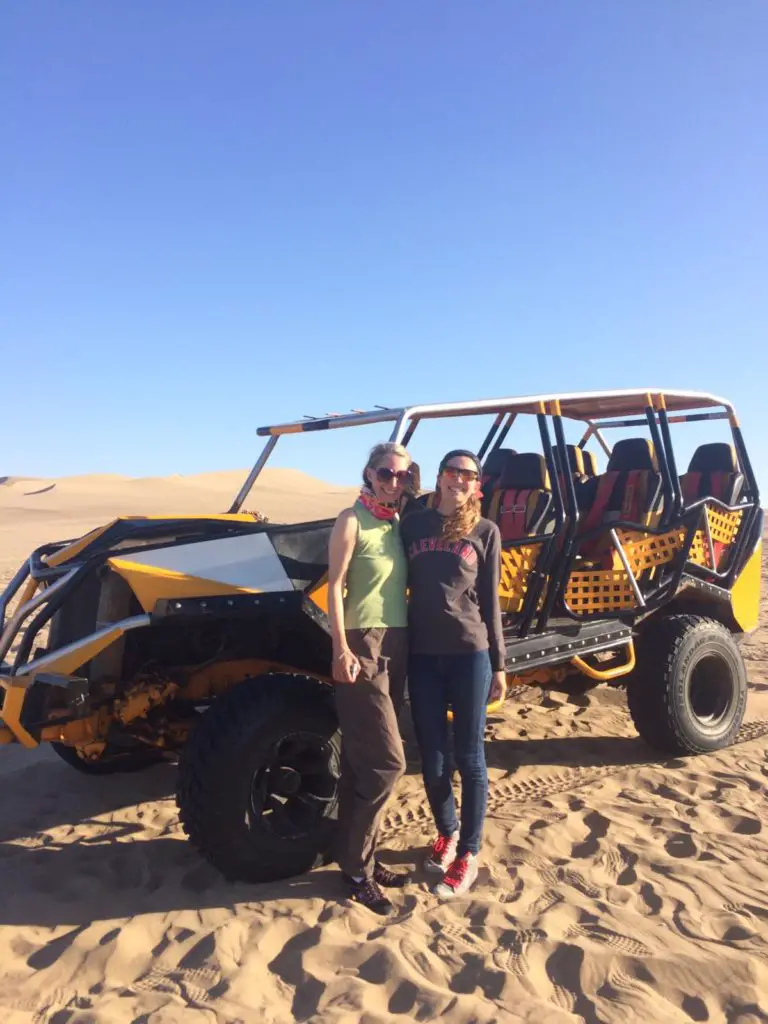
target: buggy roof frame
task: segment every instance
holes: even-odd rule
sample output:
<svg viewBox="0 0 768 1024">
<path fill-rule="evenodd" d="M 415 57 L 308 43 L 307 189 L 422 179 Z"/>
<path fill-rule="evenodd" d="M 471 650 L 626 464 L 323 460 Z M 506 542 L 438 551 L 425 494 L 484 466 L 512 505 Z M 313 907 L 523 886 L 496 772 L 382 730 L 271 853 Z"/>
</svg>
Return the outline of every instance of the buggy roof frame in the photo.
<svg viewBox="0 0 768 1024">
<path fill-rule="evenodd" d="M 725 399 L 702 392 L 652 389 L 636 389 L 510 397 L 463 402 L 391 407 L 378 406 L 369 411 L 355 410 L 345 414 L 330 413 L 320 417 L 306 416 L 301 420 L 258 428 L 257 435 L 268 438 L 264 448 L 228 511 L 232 513 L 239 511 L 281 436 L 380 423 L 393 423 L 389 440 L 406 444 L 421 420 L 488 414 L 495 414 L 495 420 L 478 454 L 482 458 L 495 437 L 494 448 L 500 444 L 518 414 L 530 414 L 542 418 L 551 414 L 582 422 L 586 429 L 579 445 L 583 447 L 592 435 L 609 455 L 610 449 L 602 435 L 601 429 L 639 425 L 645 423 L 650 409 L 672 413 L 668 422 L 708 419 L 729 419 L 734 429 L 737 423 L 732 405 Z"/>
<path fill-rule="evenodd" d="M 648 388 L 642 389 L 521 396 L 463 402 L 428 404 L 399 407 L 378 406 L 369 411 L 357 410 L 341 414 L 330 413 L 320 417 L 306 417 L 297 421 L 260 427 L 256 432 L 261 436 L 272 436 L 389 422 L 398 424 L 391 438 L 396 441 L 405 431 L 409 421 L 495 413 L 540 414 L 557 402 L 562 416 L 596 426 L 607 419 L 644 415 L 651 397 L 661 399 L 668 412 L 685 412 L 704 409 L 721 409 L 724 418 L 733 415 L 733 406 L 726 400 L 708 393 Z"/>
</svg>

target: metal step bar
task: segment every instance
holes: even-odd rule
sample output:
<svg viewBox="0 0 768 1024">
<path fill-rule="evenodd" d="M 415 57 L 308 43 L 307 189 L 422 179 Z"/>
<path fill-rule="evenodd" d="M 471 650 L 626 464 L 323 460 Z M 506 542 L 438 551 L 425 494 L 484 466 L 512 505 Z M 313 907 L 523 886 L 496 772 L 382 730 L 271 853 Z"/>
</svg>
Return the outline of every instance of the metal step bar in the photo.
<svg viewBox="0 0 768 1024">
<path fill-rule="evenodd" d="M 608 622 L 604 620 L 574 626 L 569 623 L 544 633 L 519 639 L 505 634 L 506 660 L 506 670 L 517 674 L 538 667 L 567 662 L 573 658 L 625 646 L 632 641 L 632 627 L 619 622 Z"/>
</svg>

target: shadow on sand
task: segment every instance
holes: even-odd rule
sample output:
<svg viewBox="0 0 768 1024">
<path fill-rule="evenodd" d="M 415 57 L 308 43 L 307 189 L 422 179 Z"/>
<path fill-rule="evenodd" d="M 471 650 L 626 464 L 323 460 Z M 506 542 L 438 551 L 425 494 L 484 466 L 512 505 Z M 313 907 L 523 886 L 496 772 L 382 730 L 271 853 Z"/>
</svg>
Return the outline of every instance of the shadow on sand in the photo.
<svg viewBox="0 0 768 1024">
<path fill-rule="evenodd" d="M 301 899 L 337 900 L 341 894 L 338 872 L 333 868 L 278 882 L 257 884 L 228 883 L 204 861 L 180 833 L 149 838 L 145 821 L 108 821 L 103 816 L 147 802 L 172 800 L 176 782 L 176 767 L 163 764 L 141 773 L 103 777 L 85 777 L 54 759 L 46 759 L 3 776 L 4 808 L 0 826 L 0 863 L 5 878 L 14 880 L 0 895 L 0 924 L 83 927 L 94 921 L 186 909 L 225 907 L 244 902 Z M 487 743 L 488 766 L 512 772 L 524 767 L 638 765 L 661 761 L 638 737 L 583 736 L 545 739 L 498 739 Z M 418 859 L 418 850 L 384 853 L 386 862 L 414 865 Z M 405 728 L 410 774 L 419 772 L 418 750 Z M 70 835 L 60 841 L 42 833 L 59 826 L 70 826 Z M 175 806 L 162 812 L 164 832 L 175 827 Z M 37 835 L 41 845 L 23 845 L 17 840 Z M 83 829 L 85 835 L 75 834 L 81 825 L 95 827 Z"/>
</svg>

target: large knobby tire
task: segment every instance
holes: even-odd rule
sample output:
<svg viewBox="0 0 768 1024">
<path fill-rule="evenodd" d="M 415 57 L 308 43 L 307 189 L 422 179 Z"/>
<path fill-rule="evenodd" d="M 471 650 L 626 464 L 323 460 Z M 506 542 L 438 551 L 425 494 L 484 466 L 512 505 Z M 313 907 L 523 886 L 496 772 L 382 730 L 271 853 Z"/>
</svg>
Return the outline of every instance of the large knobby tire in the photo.
<svg viewBox="0 0 768 1024">
<path fill-rule="evenodd" d="M 714 620 L 693 615 L 672 615 L 650 625 L 637 641 L 637 667 L 627 681 L 628 707 L 638 732 L 649 745 L 662 752 L 678 755 L 705 753 L 729 746 L 736 738 L 744 717 L 748 689 L 746 669 L 736 640 L 724 625 Z"/>
<path fill-rule="evenodd" d="M 95 776 L 141 771 L 160 763 L 163 759 L 161 752 L 149 747 L 126 751 L 120 748 L 107 745 L 103 754 L 99 759 L 90 761 L 81 758 L 74 747 L 52 741 L 50 745 L 58 756 L 71 767 L 84 774 Z"/>
<path fill-rule="evenodd" d="M 260 882 L 300 875 L 326 860 L 337 817 L 340 764 L 340 735 L 331 694 L 311 679 L 288 675 L 269 675 L 243 682 L 216 699 L 195 725 L 180 758 L 177 803 L 183 828 L 196 849 L 229 880 Z"/>
</svg>

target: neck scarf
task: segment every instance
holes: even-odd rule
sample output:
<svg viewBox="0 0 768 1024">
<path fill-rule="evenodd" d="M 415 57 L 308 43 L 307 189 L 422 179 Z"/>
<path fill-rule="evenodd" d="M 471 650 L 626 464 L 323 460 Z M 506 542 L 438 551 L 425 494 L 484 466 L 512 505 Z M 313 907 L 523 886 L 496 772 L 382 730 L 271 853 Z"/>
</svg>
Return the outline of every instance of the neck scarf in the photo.
<svg viewBox="0 0 768 1024">
<path fill-rule="evenodd" d="M 393 520 L 397 512 L 397 504 L 384 504 L 378 500 L 372 490 L 366 487 L 362 487 L 358 496 L 357 501 L 370 512 L 376 518 L 382 520 Z"/>
</svg>

